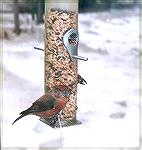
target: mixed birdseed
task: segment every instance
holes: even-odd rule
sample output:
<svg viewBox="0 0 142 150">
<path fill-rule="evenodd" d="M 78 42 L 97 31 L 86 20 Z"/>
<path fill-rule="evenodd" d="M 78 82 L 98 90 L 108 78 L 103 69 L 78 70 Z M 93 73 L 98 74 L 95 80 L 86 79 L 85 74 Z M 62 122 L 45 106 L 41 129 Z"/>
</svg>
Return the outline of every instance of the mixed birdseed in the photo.
<svg viewBox="0 0 142 150">
<path fill-rule="evenodd" d="M 67 49 L 65 47 L 63 43 L 63 37 L 66 31 L 67 31 L 72 28 L 77 30 L 77 12 L 71 11 L 65 11 L 57 9 L 51 9 L 46 11 L 45 28 L 45 92 L 47 92 L 49 86 L 49 88 L 51 88 L 55 85 L 64 84 L 68 86 L 71 89 L 72 93 L 69 99 L 70 99 L 63 111 L 63 113 L 62 117 L 65 121 L 74 119 L 76 116 L 76 110 L 77 90 L 77 63 L 76 61 L 72 61 Z"/>
</svg>

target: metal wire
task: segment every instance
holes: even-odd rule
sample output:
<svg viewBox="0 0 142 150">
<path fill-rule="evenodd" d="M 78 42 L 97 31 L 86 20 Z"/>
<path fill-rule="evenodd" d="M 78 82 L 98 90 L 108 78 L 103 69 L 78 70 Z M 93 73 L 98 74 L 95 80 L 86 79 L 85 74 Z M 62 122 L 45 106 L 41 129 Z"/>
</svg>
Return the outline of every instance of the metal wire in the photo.
<svg viewBox="0 0 142 150">
<path fill-rule="evenodd" d="M 61 121 L 61 111 L 58 115 L 59 129 L 60 127 L 61 135 L 61 150 L 63 150 L 63 130 L 61 129 L 63 129 Z"/>
</svg>

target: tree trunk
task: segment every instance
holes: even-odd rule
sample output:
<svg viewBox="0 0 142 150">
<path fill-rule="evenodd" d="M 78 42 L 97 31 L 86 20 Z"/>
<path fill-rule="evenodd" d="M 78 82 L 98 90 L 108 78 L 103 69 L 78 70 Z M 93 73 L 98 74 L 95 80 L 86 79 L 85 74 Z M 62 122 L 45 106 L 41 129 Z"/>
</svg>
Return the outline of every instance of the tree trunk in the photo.
<svg viewBox="0 0 142 150">
<path fill-rule="evenodd" d="M 14 0 L 14 21 L 15 29 L 14 30 L 17 35 L 19 35 L 21 31 L 20 29 L 20 25 L 19 14 L 19 4 L 18 0 Z"/>
<path fill-rule="evenodd" d="M 43 0 L 41 1 L 42 0 L 37 0 L 37 24 L 43 23 L 44 22 L 43 17 L 44 12 L 43 8 L 44 2 Z"/>
</svg>

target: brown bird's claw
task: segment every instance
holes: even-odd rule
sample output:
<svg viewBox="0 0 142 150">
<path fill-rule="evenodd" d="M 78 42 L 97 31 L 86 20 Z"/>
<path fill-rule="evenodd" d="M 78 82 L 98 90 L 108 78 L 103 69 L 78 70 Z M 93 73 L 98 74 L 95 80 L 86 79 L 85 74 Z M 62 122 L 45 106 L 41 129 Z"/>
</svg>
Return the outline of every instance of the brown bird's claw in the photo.
<svg viewBox="0 0 142 150">
<path fill-rule="evenodd" d="M 49 118 L 45 118 L 41 117 L 39 120 L 53 128 L 57 127 L 56 126 L 56 125 L 58 118 L 57 117 L 59 116 L 56 115 L 54 116 L 53 116 Z"/>
</svg>

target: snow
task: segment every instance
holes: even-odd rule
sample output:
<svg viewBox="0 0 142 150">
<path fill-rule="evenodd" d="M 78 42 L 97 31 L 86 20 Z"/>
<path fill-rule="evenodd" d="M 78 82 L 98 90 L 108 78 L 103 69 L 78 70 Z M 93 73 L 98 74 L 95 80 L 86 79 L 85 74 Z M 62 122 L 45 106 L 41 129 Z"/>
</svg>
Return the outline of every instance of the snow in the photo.
<svg viewBox="0 0 142 150">
<path fill-rule="evenodd" d="M 33 49 L 33 45 L 43 48 L 44 47 L 43 38 L 44 25 L 39 26 L 35 25 L 30 29 L 29 28 L 19 36 L 15 36 L 14 34 L 10 34 L 10 39 L 3 39 L 3 66 L 4 70 L 3 95 L 2 142 L 2 146 L 5 148 L 26 148 L 26 150 L 39 149 L 43 147 L 60 149 L 85 148 L 83 149 L 96 148 L 96 149 L 103 148 L 114 149 L 127 148 L 131 148 L 135 149 L 139 147 L 140 135 L 139 130 L 140 114 L 139 109 L 140 105 L 139 96 L 139 14 L 138 9 L 134 9 L 130 10 L 114 10 L 107 12 L 103 12 L 79 14 L 79 55 L 82 56 L 88 57 L 89 61 L 79 61 L 78 66 L 78 72 L 88 83 L 86 86 L 78 85 L 78 110 L 77 117 L 82 123 L 81 125 L 66 127 L 59 129 L 54 129 L 39 121 L 39 118 L 35 116 L 29 116 L 25 117 L 12 126 L 11 124 L 22 110 L 26 109 L 37 98 L 43 94 L 44 88 L 44 52 Z M 22 20 L 25 24 L 24 28 L 29 27 L 30 18 L 27 14 L 22 16 Z M 12 25 L 11 20 L 9 24 L 6 23 L 4 27 L 11 30 Z"/>
</svg>

